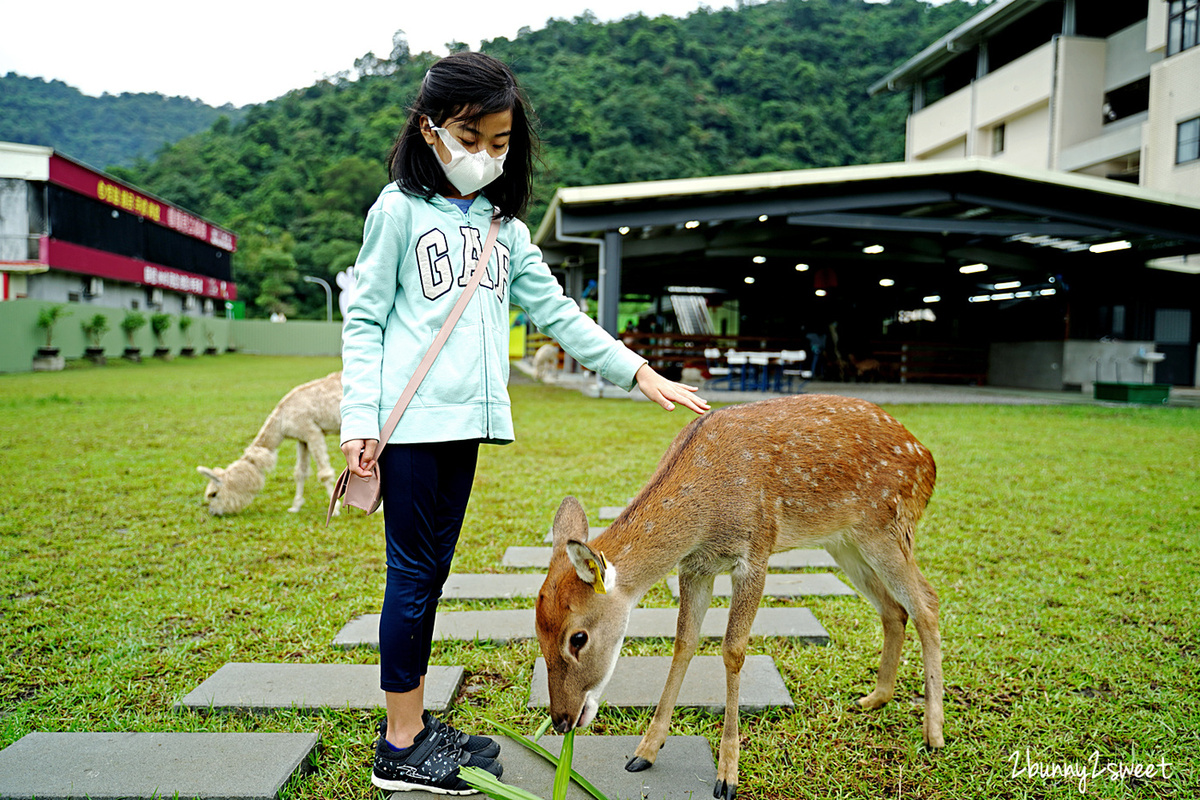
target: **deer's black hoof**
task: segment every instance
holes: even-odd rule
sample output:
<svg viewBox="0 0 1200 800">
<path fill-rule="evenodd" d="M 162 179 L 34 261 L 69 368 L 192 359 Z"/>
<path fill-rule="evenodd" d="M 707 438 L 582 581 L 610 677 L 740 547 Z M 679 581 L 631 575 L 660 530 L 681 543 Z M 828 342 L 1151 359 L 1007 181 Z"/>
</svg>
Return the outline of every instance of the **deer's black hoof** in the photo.
<svg viewBox="0 0 1200 800">
<path fill-rule="evenodd" d="M 652 762 L 637 756 L 630 758 L 625 767 L 626 770 L 630 772 L 638 772 L 646 770 L 652 766 Z"/>
<path fill-rule="evenodd" d="M 723 780 L 718 780 L 714 787 L 713 797 L 719 800 L 735 800 L 737 789 L 737 784 L 729 784 Z"/>
</svg>

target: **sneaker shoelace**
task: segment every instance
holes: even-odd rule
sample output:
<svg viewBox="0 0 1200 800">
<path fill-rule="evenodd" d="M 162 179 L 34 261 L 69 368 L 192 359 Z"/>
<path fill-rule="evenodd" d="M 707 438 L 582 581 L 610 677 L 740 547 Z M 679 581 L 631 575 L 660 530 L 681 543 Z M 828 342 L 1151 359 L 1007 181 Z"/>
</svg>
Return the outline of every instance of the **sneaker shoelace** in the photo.
<svg viewBox="0 0 1200 800">
<path fill-rule="evenodd" d="M 476 754 L 495 745 L 493 740 L 487 737 L 472 735 L 459 730 L 450 724 L 428 713 L 425 718 L 426 725 L 435 731 L 442 730 L 449 739 L 468 752 Z"/>
</svg>

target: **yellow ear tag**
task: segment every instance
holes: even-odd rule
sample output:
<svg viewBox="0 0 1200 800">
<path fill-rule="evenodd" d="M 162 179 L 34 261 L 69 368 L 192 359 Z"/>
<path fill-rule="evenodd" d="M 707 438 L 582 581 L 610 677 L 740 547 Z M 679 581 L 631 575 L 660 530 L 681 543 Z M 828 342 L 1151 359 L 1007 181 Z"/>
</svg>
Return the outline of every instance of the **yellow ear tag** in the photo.
<svg viewBox="0 0 1200 800">
<path fill-rule="evenodd" d="M 589 565 L 595 573 L 595 580 L 593 584 L 594 591 L 599 594 L 606 594 L 606 588 L 603 582 L 603 571 L 607 568 L 607 564 L 602 552 L 596 551 L 596 554 L 599 558 L 601 567 L 597 567 L 596 562 L 590 559 L 588 561 Z"/>
</svg>

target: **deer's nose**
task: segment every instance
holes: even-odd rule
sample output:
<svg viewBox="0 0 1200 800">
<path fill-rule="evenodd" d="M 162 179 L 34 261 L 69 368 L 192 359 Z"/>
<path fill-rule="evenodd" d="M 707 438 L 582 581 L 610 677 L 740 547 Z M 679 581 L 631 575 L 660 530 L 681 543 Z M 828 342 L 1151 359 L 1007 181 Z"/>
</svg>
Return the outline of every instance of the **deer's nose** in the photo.
<svg viewBox="0 0 1200 800">
<path fill-rule="evenodd" d="M 557 732 L 564 735 L 570 731 L 574 727 L 573 722 L 568 715 L 564 714 L 555 720 L 554 727 Z"/>
</svg>

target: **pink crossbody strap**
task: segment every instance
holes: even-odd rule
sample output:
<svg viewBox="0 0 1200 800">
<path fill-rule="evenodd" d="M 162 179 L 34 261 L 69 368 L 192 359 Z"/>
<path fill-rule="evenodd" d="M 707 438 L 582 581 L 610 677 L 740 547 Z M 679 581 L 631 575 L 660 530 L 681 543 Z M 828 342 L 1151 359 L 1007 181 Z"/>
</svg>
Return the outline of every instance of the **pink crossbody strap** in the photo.
<svg viewBox="0 0 1200 800">
<path fill-rule="evenodd" d="M 496 217 L 492 221 L 489 231 L 483 246 L 481 257 L 476 263 L 471 277 L 460 295 L 435 339 L 401 394 L 397 403 L 383 427 L 375 454 L 376 461 L 390 438 L 401 417 L 450 335 L 487 271 L 487 265 L 500 228 L 500 218 Z"/>
</svg>

